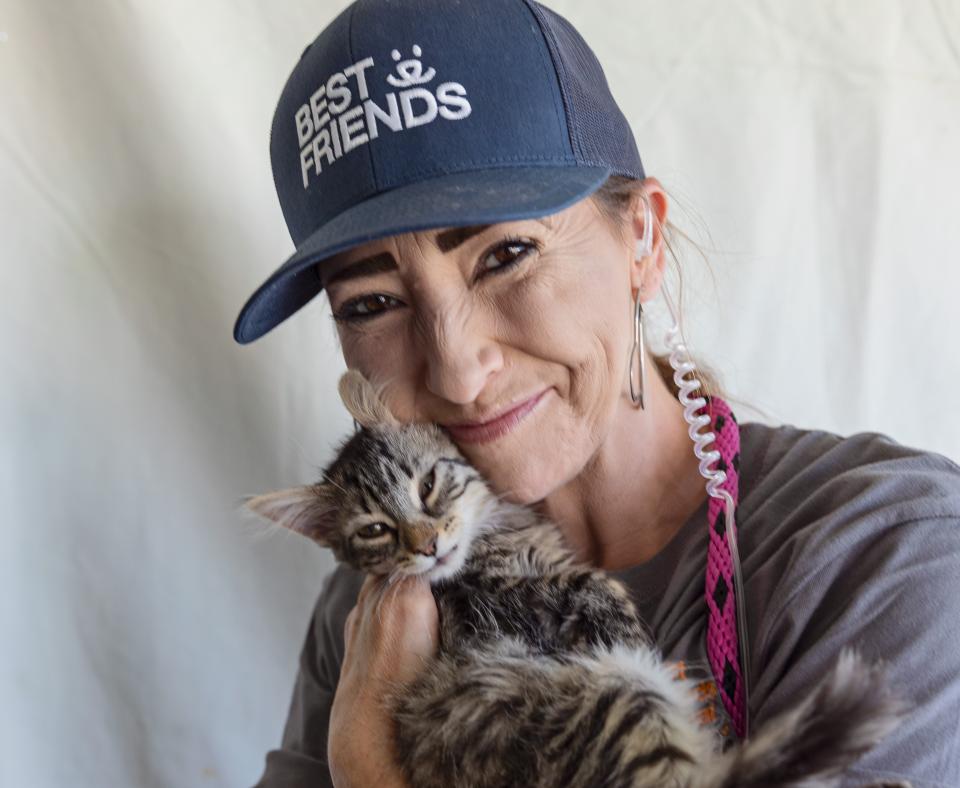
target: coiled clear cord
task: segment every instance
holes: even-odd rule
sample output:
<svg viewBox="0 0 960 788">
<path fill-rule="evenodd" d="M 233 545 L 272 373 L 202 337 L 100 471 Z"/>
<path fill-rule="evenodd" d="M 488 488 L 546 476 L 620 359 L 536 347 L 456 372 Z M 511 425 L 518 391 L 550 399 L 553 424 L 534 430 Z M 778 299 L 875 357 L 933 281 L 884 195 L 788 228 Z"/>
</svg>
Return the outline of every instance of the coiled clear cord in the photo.
<svg viewBox="0 0 960 788">
<path fill-rule="evenodd" d="M 680 335 L 679 321 L 664 283 L 662 287 L 666 304 L 673 323 L 666 335 L 666 343 L 670 350 L 669 362 L 674 371 L 673 379 L 679 390 L 678 398 L 684 407 L 683 416 L 688 425 L 688 433 L 694 445 L 694 452 L 699 462 L 699 472 L 707 480 L 706 487 L 709 496 L 723 500 L 725 507 L 726 536 L 732 558 L 735 588 L 735 599 L 741 673 L 745 701 L 749 699 L 749 643 L 747 631 L 744 585 L 735 530 L 734 502 L 728 491 L 719 488 L 726 479 L 726 472 L 714 467 L 721 456 L 718 450 L 708 450 L 707 446 L 715 441 L 716 436 L 712 431 L 700 432 L 712 419 L 705 413 L 697 414 L 708 402 L 701 396 L 695 397 L 691 394 L 702 385 L 694 374 L 696 368 Z M 749 722 L 748 703 L 744 704 L 744 739 L 749 735 Z"/>
</svg>

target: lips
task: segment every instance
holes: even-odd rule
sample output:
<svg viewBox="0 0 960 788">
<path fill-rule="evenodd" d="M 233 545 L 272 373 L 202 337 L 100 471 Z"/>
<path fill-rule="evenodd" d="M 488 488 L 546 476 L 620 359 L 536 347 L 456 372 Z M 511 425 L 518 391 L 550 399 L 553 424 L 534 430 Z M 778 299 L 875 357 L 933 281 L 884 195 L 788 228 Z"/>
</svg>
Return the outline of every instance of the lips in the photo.
<svg viewBox="0 0 960 788">
<path fill-rule="evenodd" d="M 521 402 L 491 419 L 483 422 L 472 422 L 449 425 L 445 425 L 451 436 L 459 442 L 474 444 L 492 442 L 511 431 L 532 412 L 549 390 L 545 389 L 537 394 Z"/>
</svg>

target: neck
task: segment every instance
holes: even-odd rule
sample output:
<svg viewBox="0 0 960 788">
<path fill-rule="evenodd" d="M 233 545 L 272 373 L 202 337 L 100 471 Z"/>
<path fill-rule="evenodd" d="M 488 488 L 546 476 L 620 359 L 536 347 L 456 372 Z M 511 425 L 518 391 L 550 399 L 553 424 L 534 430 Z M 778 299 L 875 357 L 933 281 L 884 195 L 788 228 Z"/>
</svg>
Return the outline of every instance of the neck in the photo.
<svg viewBox="0 0 960 788">
<path fill-rule="evenodd" d="M 707 495 L 683 413 L 683 408 L 654 369 L 648 376 L 644 410 L 635 408 L 628 399 L 621 399 L 604 442 L 589 463 L 577 477 L 548 496 L 540 505 L 544 513 L 558 523 L 568 544 L 580 560 L 605 569 L 620 569 L 647 561 L 659 552 L 703 503 Z"/>
</svg>

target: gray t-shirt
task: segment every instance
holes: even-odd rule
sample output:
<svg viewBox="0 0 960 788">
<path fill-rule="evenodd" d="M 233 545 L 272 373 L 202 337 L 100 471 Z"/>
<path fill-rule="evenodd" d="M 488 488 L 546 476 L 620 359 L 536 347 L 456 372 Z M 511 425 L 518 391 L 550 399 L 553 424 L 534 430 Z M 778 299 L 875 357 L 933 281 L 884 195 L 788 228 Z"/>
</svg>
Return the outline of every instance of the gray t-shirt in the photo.
<svg viewBox="0 0 960 788">
<path fill-rule="evenodd" d="M 879 433 L 860 433 L 846 437 L 823 431 L 745 422 L 741 428 L 740 491 L 737 521 L 749 630 L 751 732 L 804 696 L 846 645 L 856 645 L 864 656 L 886 662 L 889 679 L 916 704 L 907 721 L 845 774 L 841 788 L 852 788 L 880 780 L 909 780 L 915 788 L 958 788 L 960 784 L 960 467 L 942 455 L 906 447 Z M 356 571 L 340 566 L 325 579 L 306 635 L 281 748 L 267 752 L 265 770 L 256 788 L 319 788 L 332 785 L 325 759 L 329 713 L 343 655 L 343 627 L 363 579 Z M 657 555 L 643 564 L 611 573 L 627 583 L 665 658 L 681 662 L 688 677 L 701 679 L 702 718 L 722 728 L 729 726 L 706 663 L 704 577 L 708 529 L 706 501 Z"/>
</svg>

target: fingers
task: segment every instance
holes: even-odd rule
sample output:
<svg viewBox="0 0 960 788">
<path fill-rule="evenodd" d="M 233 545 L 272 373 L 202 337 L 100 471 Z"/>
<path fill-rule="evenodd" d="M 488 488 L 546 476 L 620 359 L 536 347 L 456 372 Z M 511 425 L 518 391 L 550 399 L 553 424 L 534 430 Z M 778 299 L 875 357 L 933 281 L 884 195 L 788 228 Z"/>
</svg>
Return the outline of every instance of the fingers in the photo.
<svg viewBox="0 0 960 788">
<path fill-rule="evenodd" d="M 389 577 L 368 575 L 361 586 L 356 605 L 364 614 L 369 609 L 375 609 L 385 606 L 392 606 L 407 598 L 414 599 L 421 598 L 426 594 L 430 594 L 428 581 L 424 577 L 413 575 Z"/>
<path fill-rule="evenodd" d="M 428 658 L 435 655 L 439 641 L 439 612 L 428 581 L 422 577 L 406 576 L 389 582 L 379 577 L 366 577 L 362 585 L 355 606 L 349 611 L 344 624 L 345 647 L 340 682 L 347 686 L 377 687 L 381 683 L 406 682 L 412 680 L 422 669 Z"/>
<path fill-rule="evenodd" d="M 368 620 L 371 610 L 376 609 L 379 605 L 384 588 L 384 578 L 373 575 L 367 575 L 362 584 L 356 602 L 347 615 L 344 628 L 344 638 L 346 644 L 350 644 L 357 635 L 360 625 Z"/>
<path fill-rule="evenodd" d="M 350 644 L 353 640 L 356 629 L 356 624 L 358 607 L 355 605 L 348 613 L 345 621 L 344 630 L 344 641 L 348 649 Z"/>
<path fill-rule="evenodd" d="M 367 575 L 362 584 L 358 597 L 357 604 L 363 604 L 378 592 L 383 584 L 383 577 L 372 575 Z"/>
<path fill-rule="evenodd" d="M 406 576 L 388 581 L 382 577 L 368 576 L 363 582 L 355 605 L 348 613 L 344 627 L 344 637 L 347 644 L 356 639 L 372 640 L 402 641 L 404 633 L 410 630 L 422 630 L 419 639 L 429 638 L 429 632 L 435 630 L 437 614 L 435 601 L 428 581 L 420 576 Z"/>
</svg>

